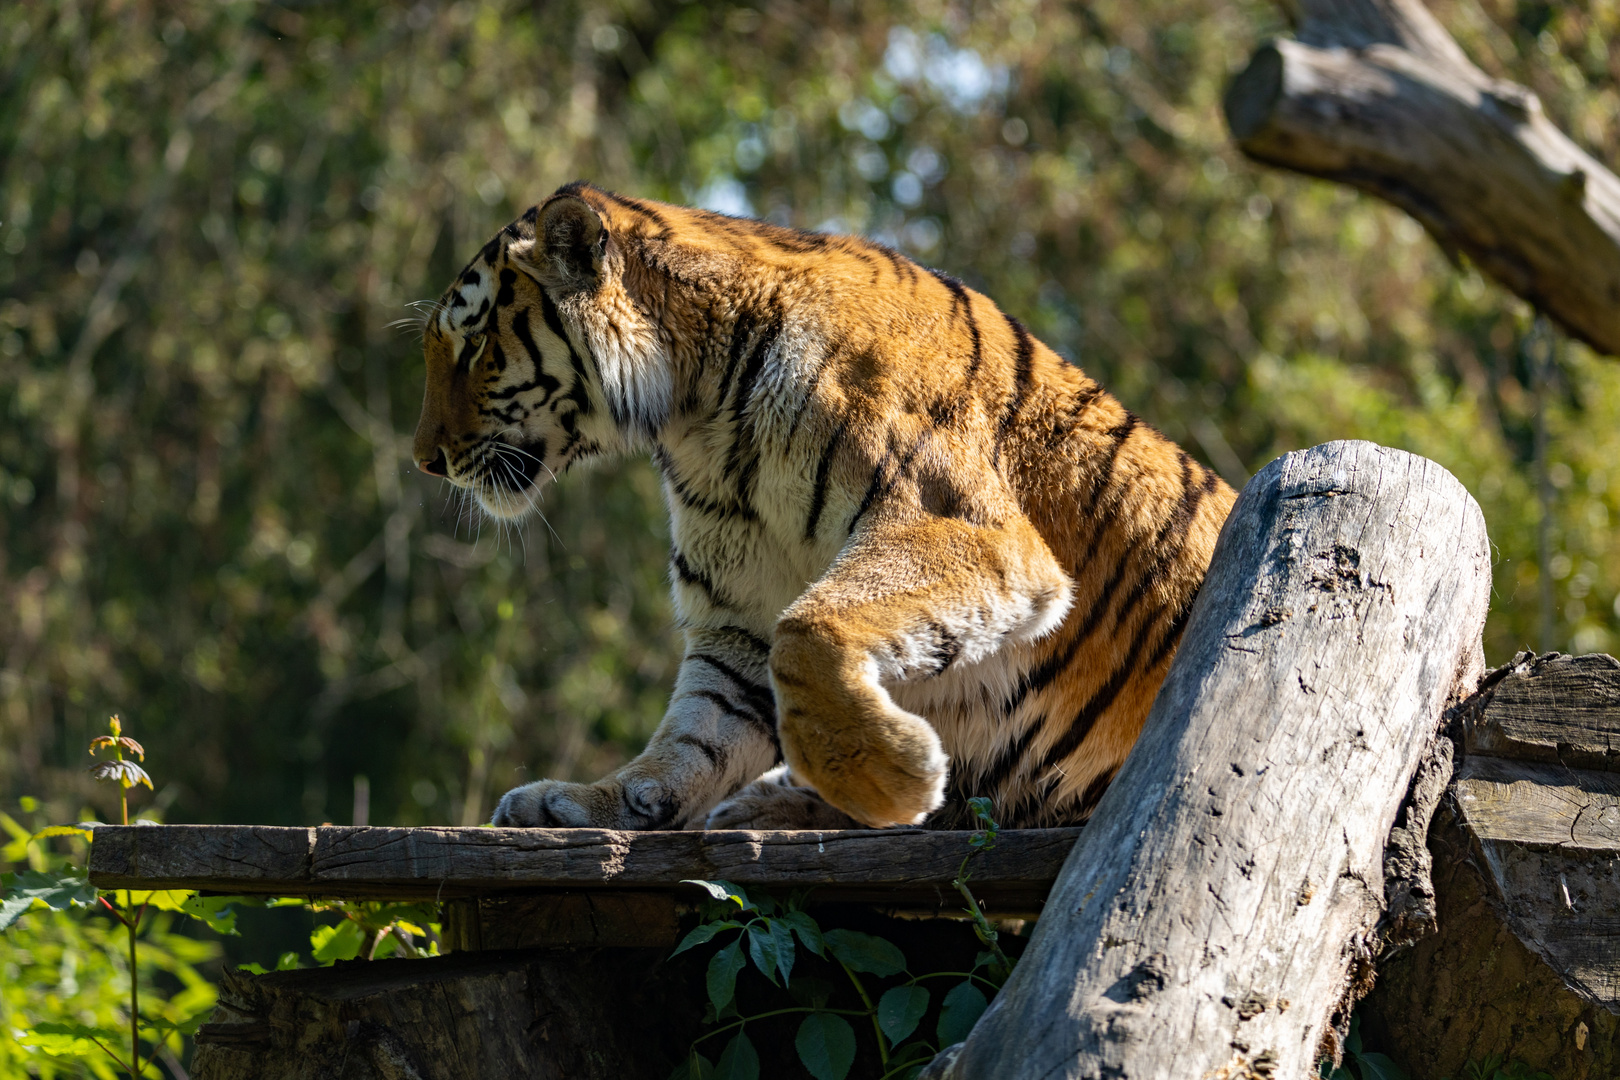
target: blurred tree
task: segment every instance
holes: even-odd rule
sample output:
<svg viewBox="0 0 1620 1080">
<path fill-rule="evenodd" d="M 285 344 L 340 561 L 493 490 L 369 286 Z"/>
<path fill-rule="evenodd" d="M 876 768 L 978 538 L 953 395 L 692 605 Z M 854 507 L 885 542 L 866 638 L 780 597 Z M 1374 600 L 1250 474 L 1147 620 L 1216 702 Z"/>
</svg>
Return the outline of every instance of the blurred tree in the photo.
<svg viewBox="0 0 1620 1080">
<path fill-rule="evenodd" d="M 346 821 L 356 774 L 370 776 L 373 823 L 480 820 L 501 790 L 534 774 L 590 779 L 635 750 L 661 715 L 676 652 L 664 582 L 666 538 L 655 475 L 636 461 L 569 478 L 549 495 L 545 520 L 516 533 L 483 526 L 448 491 L 409 470 L 408 443 L 422 380 L 407 304 L 433 297 L 498 226 L 569 178 L 809 227 L 871 234 L 980 287 L 1235 482 L 1280 451 L 1335 437 L 1369 437 L 1437 458 L 1480 497 L 1500 555 L 1487 654 L 1497 663 L 1534 638 L 1539 588 L 1534 403 L 1545 396 L 1552 514 L 1546 526 L 1558 648 L 1613 648 L 1620 559 L 1609 525 L 1620 504 L 1620 367 L 1563 342 L 1537 383 L 1524 304 L 1443 257 L 1416 224 L 1373 198 L 1248 166 L 1228 141 L 1218 103 L 1229 74 L 1280 23 L 1271 3 L 1203 0 L 944 2 L 700 4 L 634 0 L 536 5 L 494 0 L 407 5 L 64 1 L 0 6 L 0 613 L 0 795 L 40 794 L 63 819 L 93 800 L 77 749 L 109 711 L 132 717 L 175 781 L 157 793 L 171 820 Z M 1534 86 L 1561 127 L 1608 163 L 1620 149 L 1620 5 L 1449 0 L 1433 9 L 1484 69 Z"/>
</svg>

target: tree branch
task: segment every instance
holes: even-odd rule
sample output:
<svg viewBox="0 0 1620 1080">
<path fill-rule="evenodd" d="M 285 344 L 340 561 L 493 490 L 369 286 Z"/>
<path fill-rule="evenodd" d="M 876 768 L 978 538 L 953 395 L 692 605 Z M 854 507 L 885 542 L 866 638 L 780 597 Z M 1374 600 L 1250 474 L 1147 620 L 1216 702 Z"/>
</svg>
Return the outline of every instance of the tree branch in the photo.
<svg viewBox="0 0 1620 1080">
<path fill-rule="evenodd" d="M 1277 40 L 1260 47 L 1229 88 L 1224 103 L 1228 124 L 1241 149 L 1253 160 L 1351 185 L 1386 199 L 1421 222 L 1452 258 L 1463 252 L 1492 276 L 1598 350 L 1620 356 L 1620 180 L 1548 121 L 1535 94 L 1520 85 L 1493 79 L 1474 65 L 1418 0 L 1284 0 L 1296 22 L 1297 40 Z"/>
</svg>

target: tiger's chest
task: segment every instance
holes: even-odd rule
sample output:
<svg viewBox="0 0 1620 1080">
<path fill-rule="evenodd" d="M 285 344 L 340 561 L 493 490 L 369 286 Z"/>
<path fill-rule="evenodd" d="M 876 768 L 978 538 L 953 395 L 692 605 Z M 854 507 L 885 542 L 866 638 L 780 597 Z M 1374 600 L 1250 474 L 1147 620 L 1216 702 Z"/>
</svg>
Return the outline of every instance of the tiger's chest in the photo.
<svg viewBox="0 0 1620 1080">
<path fill-rule="evenodd" d="M 661 472 L 671 525 L 671 577 L 677 614 L 685 625 L 738 624 L 768 640 L 779 615 L 828 570 L 846 541 L 849 499 L 842 486 L 823 480 L 819 498 L 823 506 L 830 502 L 840 522 L 806 534 L 810 505 L 818 499 L 814 467 L 803 462 L 804 447 L 772 447 L 755 438 L 741 443 L 731 424 L 693 425 L 656 449 L 655 460 Z"/>
</svg>

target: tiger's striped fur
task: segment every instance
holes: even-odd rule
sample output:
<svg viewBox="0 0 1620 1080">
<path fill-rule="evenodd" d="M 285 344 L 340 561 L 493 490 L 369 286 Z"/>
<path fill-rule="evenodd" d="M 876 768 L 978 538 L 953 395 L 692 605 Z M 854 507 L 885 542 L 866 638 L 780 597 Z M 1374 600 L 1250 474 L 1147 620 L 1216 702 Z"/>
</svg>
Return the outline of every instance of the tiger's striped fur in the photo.
<svg viewBox="0 0 1620 1080">
<path fill-rule="evenodd" d="M 1082 822 L 1127 754 L 1163 678 L 1234 495 L 1230 488 L 972 289 L 878 245 L 628 198 L 573 183 L 507 227 L 465 268 L 426 329 L 427 390 L 414 448 L 420 467 L 473 490 L 491 516 L 522 517 L 539 487 L 583 457 L 648 449 L 660 469 L 672 522 L 671 582 L 687 649 L 666 717 L 640 756 L 596 784 L 539 781 L 506 794 L 496 824 L 627 828 L 770 827 L 962 823 L 966 798 L 987 795 L 1008 827 Z"/>
</svg>

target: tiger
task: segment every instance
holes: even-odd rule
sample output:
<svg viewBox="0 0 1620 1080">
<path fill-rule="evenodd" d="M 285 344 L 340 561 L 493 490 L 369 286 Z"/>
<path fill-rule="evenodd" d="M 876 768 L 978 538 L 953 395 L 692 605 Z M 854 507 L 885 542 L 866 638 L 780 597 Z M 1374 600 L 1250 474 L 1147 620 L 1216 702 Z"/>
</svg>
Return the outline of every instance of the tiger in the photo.
<svg viewBox="0 0 1620 1080">
<path fill-rule="evenodd" d="M 1179 641 L 1235 493 L 1227 484 L 978 292 L 873 240 L 808 231 L 616 194 L 581 181 L 564 186 L 492 237 L 443 295 L 424 328 L 425 395 L 412 449 L 417 467 L 471 493 L 486 514 L 508 522 L 530 515 L 543 488 L 585 460 L 649 452 L 659 474 L 670 521 L 672 603 L 685 648 L 666 713 L 641 754 L 595 783 L 542 779 L 505 793 L 493 815 L 494 826 L 629 830 L 971 827 L 982 795 L 1003 828 L 1075 825 L 1087 819 L 1136 740 Z"/>
</svg>

